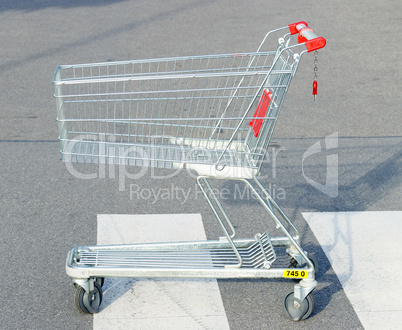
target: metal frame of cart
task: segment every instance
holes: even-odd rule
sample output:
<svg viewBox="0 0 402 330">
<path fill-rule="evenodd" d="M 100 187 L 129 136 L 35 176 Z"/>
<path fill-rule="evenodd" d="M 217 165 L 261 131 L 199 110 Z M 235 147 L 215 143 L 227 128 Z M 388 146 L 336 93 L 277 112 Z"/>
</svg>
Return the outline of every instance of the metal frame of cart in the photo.
<svg viewBox="0 0 402 330">
<path fill-rule="evenodd" d="M 66 270 L 77 288 L 75 299 L 77 308 L 84 313 L 97 313 L 102 299 L 102 284 L 105 277 L 278 278 L 288 277 L 301 279 L 291 292 L 285 295 L 283 302 L 284 310 L 292 320 L 298 321 L 311 315 L 315 303 L 311 295 L 317 284 L 315 279 L 316 261 L 301 248 L 299 232 L 257 178 L 285 97 L 303 54 L 325 46 L 325 39 L 318 37 L 303 21 L 268 32 L 256 52 L 197 56 L 58 66 L 53 79 L 57 105 L 59 136 L 64 161 L 170 168 L 185 168 L 198 172 L 197 183 L 225 235 L 215 241 L 208 241 L 75 247 L 67 255 Z M 211 179 L 236 180 L 243 182 L 261 204 L 278 229 L 283 233 L 283 237 L 270 237 L 268 231 L 248 239 L 237 239 L 234 227 L 210 183 Z M 292 268 L 275 268 L 276 247 L 287 247 Z M 281 34 L 275 50 L 266 51 L 269 36 Z M 297 42 L 291 42 L 294 34 L 298 35 Z"/>
</svg>

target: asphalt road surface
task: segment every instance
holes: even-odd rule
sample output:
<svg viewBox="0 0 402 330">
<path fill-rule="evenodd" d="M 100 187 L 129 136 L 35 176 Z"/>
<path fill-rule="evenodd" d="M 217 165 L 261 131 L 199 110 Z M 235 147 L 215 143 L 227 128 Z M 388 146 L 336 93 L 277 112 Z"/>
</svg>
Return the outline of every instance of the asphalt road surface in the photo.
<svg viewBox="0 0 402 330">
<path fill-rule="evenodd" d="M 282 314 L 281 305 L 283 294 L 294 286 L 289 280 L 219 280 L 218 284 L 229 326 L 233 329 L 301 329 L 305 328 L 358 329 L 363 327 L 324 251 L 303 217 L 301 212 L 401 211 L 402 184 L 401 159 L 401 75 L 400 56 L 402 49 L 400 16 L 402 5 L 400 1 L 289 1 L 188 1 L 180 0 L 158 1 L 92 0 L 52 1 L 2 0 L 0 4 L 0 227 L 1 260 L 0 273 L 0 329 L 89 329 L 93 327 L 93 316 L 80 314 L 73 305 L 74 290 L 64 268 L 66 254 L 73 246 L 97 244 L 97 214 L 140 214 L 201 213 L 207 239 L 222 235 L 206 204 L 196 192 L 194 177 L 185 171 L 165 180 L 154 178 L 169 174 L 169 170 L 149 171 L 139 179 L 124 178 L 123 186 L 118 172 L 88 180 L 75 177 L 60 159 L 52 76 L 57 65 L 174 56 L 254 51 L 268 30 L 305 20 L 328 44 L 318 55 L 318 95 L 315 103 L 312 94 L 314 56 L 305 56 L 287 95 L 262 174 L 264 183 L 303 234 L 302 245 L 319 260 L 318 286 L 314 293 L 316 306 L 313 315 L 305 321 L 293 323 Z M 225 201 L 239 224 L 239 233 L 248 235 L 251 230 L 250 212 L 255 206 L 254 200 L 233 198 Z M 310 182 L 325 183 L 327 156 L 337 154 L 338 179 L 336 197 L 324 193 Z M 150 187 L 190 191 L 185 203 L 180 196 L 156 200 L 132 193 L 132 188 Z M 323 146 L 327 136 L 336 137 L 337 147 L 302 165 L 303 154 L 318 141 Z M 96 165 L 76 164 L 74 168 L 81 173 L 100 173 Z M 232 182 L 216 183 L 222 188 L 233 188 Z"/>
</svg>

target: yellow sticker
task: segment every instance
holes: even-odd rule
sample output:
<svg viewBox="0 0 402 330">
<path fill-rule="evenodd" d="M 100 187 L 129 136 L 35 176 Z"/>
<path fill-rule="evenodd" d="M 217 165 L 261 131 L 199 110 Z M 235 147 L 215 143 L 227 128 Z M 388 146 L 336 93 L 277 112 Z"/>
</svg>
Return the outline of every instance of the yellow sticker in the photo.
<svg viewBox="0 0 402 330">
<path fill-rule="evenodd" d="M 308 276 L 308 271 L 304 270 L 286 269 L 284 271 L 284 277 L 287 278 L 307 278 Z"/>
</svg>

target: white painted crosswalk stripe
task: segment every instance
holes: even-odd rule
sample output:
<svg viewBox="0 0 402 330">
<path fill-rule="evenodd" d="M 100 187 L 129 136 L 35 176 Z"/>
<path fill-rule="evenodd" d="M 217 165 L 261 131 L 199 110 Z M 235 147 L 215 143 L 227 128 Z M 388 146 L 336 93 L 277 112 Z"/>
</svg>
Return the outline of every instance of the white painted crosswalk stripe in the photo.
<svg viewBox="0 0 402 330">
<path fill-rule="evenodd" d="M 94 329 L 206 329 L 210 328 L 219 329 L 229 329 L 228 323 L 219 290 L 216 280 L 200 279 L 106 279 L 104 287 L 104 296 L 100 313 L 94 315 Z M 206 239 L 200 214 L 141 215 L 112 215 L 100 214 L 98 218 L 98 233 L 97 240 L 99 245 L 108 244 L 123 244 L 139 242 L 158 242 L 196 240 L 202 240 Z"/>
<path fill-rule="evenodd" d="M 302 213 L 327 256 L 357 314 L 365 329 L 398 329 L 402 323 L 402 306 L 399 302 L 401 293 L 399 278 L 402 273 L 402 264 L 400 254 L 402 226 L 402 212 L 394 211 L 374 211 L 370 212 L 346 212 Z"/>
</svg>

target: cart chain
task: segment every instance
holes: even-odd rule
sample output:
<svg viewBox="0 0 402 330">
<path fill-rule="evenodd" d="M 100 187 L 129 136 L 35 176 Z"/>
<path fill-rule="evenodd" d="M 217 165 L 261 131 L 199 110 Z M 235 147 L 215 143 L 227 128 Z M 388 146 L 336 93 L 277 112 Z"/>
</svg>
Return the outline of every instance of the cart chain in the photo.
<svg viewBox="0 0 402 330">
<path fill-rule="evenodd" d="M 317 49 L 314 53 L 314 74 L 313 91 L 314 101 L 316 101 L 317 91 L 317 80 L 318 62 L 318 53 Z"/>
</svg>

